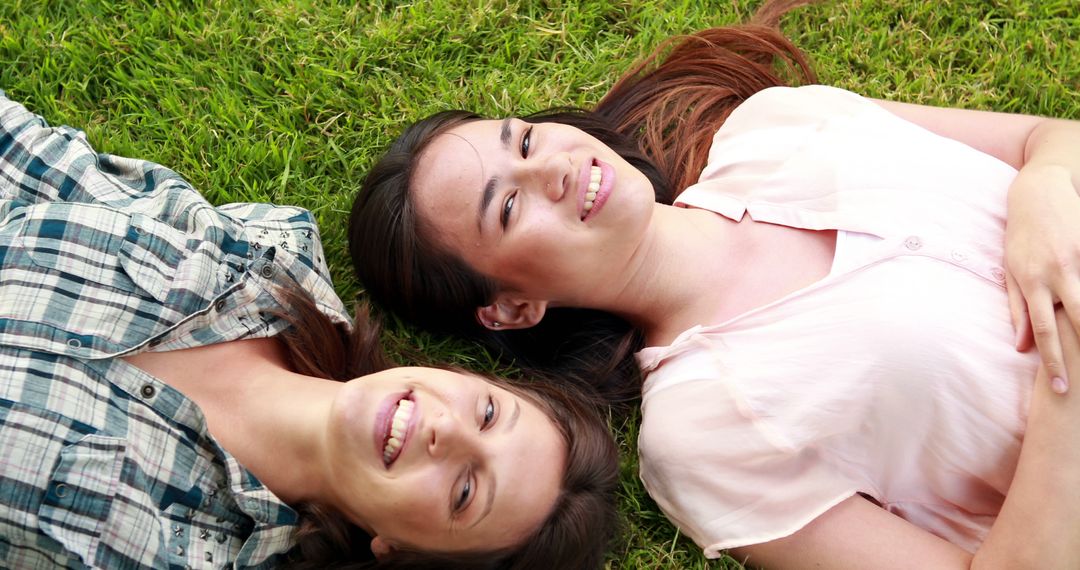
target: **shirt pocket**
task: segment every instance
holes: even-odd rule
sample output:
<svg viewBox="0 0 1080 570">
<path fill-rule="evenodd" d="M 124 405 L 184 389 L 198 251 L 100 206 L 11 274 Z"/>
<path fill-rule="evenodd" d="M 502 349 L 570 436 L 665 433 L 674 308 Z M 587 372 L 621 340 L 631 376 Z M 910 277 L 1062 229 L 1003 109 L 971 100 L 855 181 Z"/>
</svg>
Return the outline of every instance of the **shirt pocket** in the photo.
<svg viewBox="0 0 1080 570">
<path fill-rule="evenodd" d="M 199 289 L 214 283 L 213 264 L 201 259 L 196 263 L 188 263 L 189 254 L 194 250 L 203 250 L 202 242 L 167 224 L 142 214 L 131 214 L 129 226 L 118 255 L 119 266 L 132 282 L 162 304 L 174 304 L 170 296 L 177 282 L 184 283 L 184 289 Z M 209 291 L 203 296 L 210 296 Z"/>
<path fill-rule="evenodd" d="M 38 513 L 38 524 L 43 533 L 62 544 L 67 551 L 78 557 L 88 566 L 94 566 L 99 546 L 102 542 L 105 525 L 109 517 L 118 485 L 125 452 L 125 441 L 119 438 L 96 435 L 88 435 L 61 450 L 59 461 L 50 479 Z"/>
<path fill-rule="evenodd" d="M 213 297 L 216 256 L 203 254 L 214 251 L 208 243 L 145 214 L 130 213 L 99 205 L 63 203 L 50 203 L 27 208 L 20 235 L 21 240 L 16 247 L 29 258 L 34 266 L 56 273 L 60 280 L 43 281 L 43 285 L 54 284 L 53 289 L 63 289 L 84 295 L 83 290 L 100 289 L 151 298 L 164 305 L 174 302 L 170 295 L 178 282 L 182 284 L 183 294 L 194 292 L 203 297 Z M 196 263 L 189 263 L 192 250 L 201 252 Z"/>
<path fill-rule="evenodd" d="M 119 254 L 130 227 L 130 215 L 103 206 L 66 203 L 50 203 L 32 206 L 25 209 L 19 232 L 19 240 L 12 248 L 16 254 L 22 253 L 40 275 L 42 268 L 56 276 L 47 278 L 28 275 L 26 281 L 38 281 L 40 285 L 71 293 L 79 293 L 78 289 L 104 287 L 125 292 L 137 292 L 138 286 L 120 269 Z M 21 256 L 16 256 L 11 264 L 5 259 L 5 271 L 14 271 Z"/>
</svg>

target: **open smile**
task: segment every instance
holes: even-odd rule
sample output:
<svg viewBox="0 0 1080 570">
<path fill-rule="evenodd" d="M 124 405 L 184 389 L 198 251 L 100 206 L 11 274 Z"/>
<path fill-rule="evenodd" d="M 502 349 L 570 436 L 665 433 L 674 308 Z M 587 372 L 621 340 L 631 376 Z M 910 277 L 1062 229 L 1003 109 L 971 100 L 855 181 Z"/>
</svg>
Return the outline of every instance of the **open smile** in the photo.
<svg viewBox="0 0 1080 570">
<path fill-rule="evenodd" d="M 580 220 L 586 221 L 595 216 L 606 201 L 612 188 L 614 180 L 614 170 L 610 165 L 594 158 L 582 172 L 579 179 Z"/>
<path fill-rule="evenodd" d="M 394 463 L 401 454 L 409 440 L 416 415 L 416 403 L 411 399 L 412 393 L 410 392 L 400 396 L 393 397 L 379 414 L 379 423 L 381 427 L 379 441 L 384 465 L 388 468 Z"/>
</svg>

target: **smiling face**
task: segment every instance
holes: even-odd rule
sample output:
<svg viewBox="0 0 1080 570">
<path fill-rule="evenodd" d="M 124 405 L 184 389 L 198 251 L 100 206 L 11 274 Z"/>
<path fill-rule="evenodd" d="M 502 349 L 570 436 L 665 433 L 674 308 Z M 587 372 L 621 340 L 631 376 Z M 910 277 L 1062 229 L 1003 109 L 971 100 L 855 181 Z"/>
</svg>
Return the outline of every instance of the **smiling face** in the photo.
<svg viewBox="0 0 1080 570">
<path fill-rule="evenodd" d="M 426 231 L 475 270 L 494 279 L 502 291 L 573 306 L 591 306 L 593 294 L 611 285 L 639 244 L 652 212 L 655 194 L 647 177 L 596 138 L 574 127 L 556 123 L 531 124 L 517 119 L 474 121 L 459 125 L 436 137 L 420 157 L 412 182 L 412 200 Z"/>
<path fill-rule="evenodd" d="M 421 368 L 394 368 L 346 383 L 334 403 L 328 427 L 329 454 L 339 506 L 349 518 L 390 546 L 445 552 L 491 550 L 517 545 L 546 519 L 558 497 L 565 464 L 566 445 L 561 433 L 543 411 L 529 400 L 476 377 L 446 370 Z"/>
</svg>

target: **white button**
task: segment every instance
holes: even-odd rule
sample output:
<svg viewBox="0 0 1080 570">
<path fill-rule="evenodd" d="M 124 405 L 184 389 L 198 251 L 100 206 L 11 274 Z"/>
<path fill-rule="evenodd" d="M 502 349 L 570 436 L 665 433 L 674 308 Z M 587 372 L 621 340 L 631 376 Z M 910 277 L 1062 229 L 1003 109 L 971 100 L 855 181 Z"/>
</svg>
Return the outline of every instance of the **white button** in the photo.
<svg viewBox="0 0 1080 570">
<path fill-rule="evenodd" d="M 905 247 L 910 250 L 917 250 L 922 247 L 922 243 L 921 239 L 917 236 L 911 236 L 906 238 L 904 242 Z"/>
<path fill-rule="evenodd" d="M 961 250 L 952 250 L 951 255 L 952 259 L 960 263 L 963 263 L 967 261 L 968 257 L 967 253 Z"/>
<path fill-rule="evenodd" d="M 1006 276 L 1005 271 L 1001 268 L 995 267 L 990 270 L 991 275 L 996 281 L 1001 282 L 1005 282 Z"/>
</svg>

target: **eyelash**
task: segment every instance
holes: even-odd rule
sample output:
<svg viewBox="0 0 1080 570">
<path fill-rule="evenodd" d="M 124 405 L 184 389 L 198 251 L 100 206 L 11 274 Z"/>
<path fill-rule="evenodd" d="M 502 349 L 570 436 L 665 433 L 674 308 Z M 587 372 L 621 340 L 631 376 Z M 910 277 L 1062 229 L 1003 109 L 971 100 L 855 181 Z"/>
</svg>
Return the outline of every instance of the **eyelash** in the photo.
<svg viewBox="0 0 1080 570">
<path fill-rule="evenodd" d="M 504 203 L 500 219 L 502 225 L 504 230 L 508 224 L 512 209 L 516 201 L 517 192 L 512 193 L 514 194 L 509 195 Z M 531 126 L 524 131 L 519 148 L 522 158 L 528 158 L 531 145 L 531 136 L 533 128 Z"/>
<path fill-rule="evenodd" d="M 456 514 L 461 512 L 468 501 L 471 494 L 472 483 L 471 474 L 467 476 L 463 485 L 461 493 L 454 507 L 454 513 Z"/>
<path fill-rule="evenodd" d="M 533 129 L 534 128 L 530 126 L 523 134 L 520 146 L 520 150 L 522 158 L 528 158 L 530 146 L 531 146 L 531 134 Z"/>
<path fill-rule="evenodd" d="M 485 413 L 484 418 L 482 424 L 482 429 L 487 429 L 493 422 L 495 418 L 495 413 L 496 411 L 494 402 L 492 397 L 490 395 L 488 398 L 488 404 L 485 409 Z"/>
<path fill-rule="evenodd" d="M 511 215 L 513 206 L 516 200 L 517 193 L 516 191 L 509 195 L 504 203 L 500 219 L 503 230 L 507 227 L 510 215 Z"/>
<path fill-rule="evenodd" d="M 472 492 L 472 481 L 471 474 L 467 474 L 460 495 L 454 506 L 454 512 L 459 513 L 468 502 Z M 483 419 L 481 423 L 481 430 L 485 430 L 489 428 L 495 419 L 496 413 L 496 408 L 493 398 L 489 396 Z"/>
</svg>

